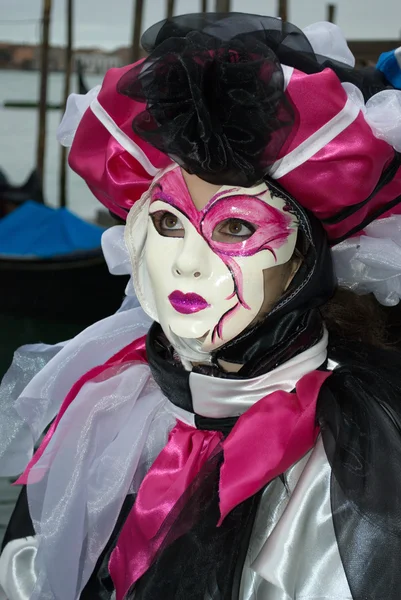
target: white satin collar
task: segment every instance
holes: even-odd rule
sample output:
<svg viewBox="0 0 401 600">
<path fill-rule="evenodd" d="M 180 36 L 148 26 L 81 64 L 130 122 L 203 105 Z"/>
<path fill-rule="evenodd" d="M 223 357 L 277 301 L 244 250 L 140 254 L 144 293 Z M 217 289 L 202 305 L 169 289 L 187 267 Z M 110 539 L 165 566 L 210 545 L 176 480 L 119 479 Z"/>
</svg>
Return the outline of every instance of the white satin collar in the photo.
<svg viewBox="0 0 401 600">
<path fill-rule="evenodd" d="M 194 412 L 201 416 L 212 418 L 221 418 L 238 416 L 245 412 L 251 406 L 265 396 L 273 392 L 280 390 L 289 392 L 293 390 L 298 380 L 308 373 L 318 368 L 325 362 L 327 355 L 328 334 L 325 330 L 321 340 L 312 347 L 271 371 L 255 378 L 247 379 L 239 379 L 217 378 L 206 375 L 191 372 L 189 378 L 189 384 L 192 396 Z"/>
</svg>

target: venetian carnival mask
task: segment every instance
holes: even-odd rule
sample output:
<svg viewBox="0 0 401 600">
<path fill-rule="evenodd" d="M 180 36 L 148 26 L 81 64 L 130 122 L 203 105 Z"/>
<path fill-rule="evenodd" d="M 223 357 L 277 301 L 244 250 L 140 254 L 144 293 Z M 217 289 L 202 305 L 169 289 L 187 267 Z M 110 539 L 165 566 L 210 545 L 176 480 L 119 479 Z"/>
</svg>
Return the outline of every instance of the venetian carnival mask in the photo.
<svg viewBox="0 0 401 600">
<path fill-rule="evenodd" d="M 189 360 L 204 360 L 212 351 L 233 339 L 252 323 L 259 313 L 265 299 L 266 270 L 288 262 L 293 254 L 297 237 L 297 220 L 283 199 L 271 195 L 266 183 L 250 188 L 219 187 L 200 211 L 196 208 L 180 168 L 176 167 L 163 173 L 154 183 L 149 191 L 131 210 L 127 223 L 126 242 L 130 251 L 134 272 L 134 284 L 139 301 L 149 316 L 159 322 L 167 337 L 180 354 Z"/>
</svg>

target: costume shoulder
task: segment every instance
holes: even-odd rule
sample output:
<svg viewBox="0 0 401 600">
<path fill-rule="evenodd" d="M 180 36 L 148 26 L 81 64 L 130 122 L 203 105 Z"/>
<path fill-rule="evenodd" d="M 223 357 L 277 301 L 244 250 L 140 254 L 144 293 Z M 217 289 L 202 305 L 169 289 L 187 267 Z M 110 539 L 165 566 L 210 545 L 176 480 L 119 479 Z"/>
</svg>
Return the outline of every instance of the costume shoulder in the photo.
<svg viewBox="0 0 401 600">
<path fill-rule="evenodd" d="M 143 341 L 151 322 L 139 307 L 117 313 L 92 325 L 71 340 L 52 346 L 41 344 L 22 347 L 15 353 L 13 361 L 0 386 L 0 438 L 2 442 L 0 446 L 0 476 L 13 477 L 22 473 L 32 455 L 34 447 L 47 427 L 57 416 L 63 403 L 75 384 L 94 369 L 103 366 L 114 357 L 121 360 L 121 353 L 126 348 L 132 348 L 133 343 L 139 349 L 144 347 Z"/>
<path fill-rule="evenodd" d="M 4 419 L 0 420 L 0 440 L 7 442 L 1 445 L 0 463 L 2 475 L 15 476 L 25 471 L 18 481 L 24 484 L 5 536 L 0 561 L 0 599 L 4 593 L 8 600 L 21 600 L 20 591 L 23 582 L 31 591 L 47 589 L 37 574 L 44 571 L 47 586 L 51 575 L 57 580 L 57 560 L 61 561 L 71 532 L 84 544 L 88 528 L 96 527 L 99 546 L 91 555 L 93 559 L 91 565 L 85 558 L 86 572 L 81 574 L 80 557 L 76 556 L 76 580 L 70 569 L 72 586 L 80 585 L 82 591 L 87 582 L 89 597 L 108 597 L 109 580 L 104 580 L 106 554 L 112 550 L 114 528 L 120 527 L 127 502 L 132 504 L 131 479 L 139 459 L 145 461 L 150 449 L 146 447 L 146 435 L 140 435 L 150 417 L 165 400 L 160 392 L 155 390 L 146 361 L 145 340 L 150 321 L 138 307 L 118 313 L 91 326 L 75 338 L 56 347 L 30 346 L 17 351 L 14 362 L 7 374 L 0 389 Z M 111 469 L 122 455 L 129 463 L 125 477 L 116 478 Z M 57 536 L 53 535 L 51 520 L 46 515 L 58 515 Z M 96 496 L 109 498 L 99 511 L 98 501 L 86 489 L 87 485 Z M 50 422 L 50 427 L 33 457 L 34 446 Z M 159 446 L 152 451 L 158 452 L 164 441 L 164 432 L 158 441 Z M 108 490 L 94 483 L 98 476 Z M 103 531 L 96 520 L 100 511 L 99 522 L 107 524 Z M 61 503 L 64 507 L 64 519 L 59 516 Z M 87 521 L 80 522 L 85 513 Z"/>
<path fill-rule="evenodd" d="M 354 600 L 360 600 L 364 598 L 396 600 L 401 596 L 401 573 L 399 566 L 401 555 L 401 355 L 396 351 L 366 346 L 360 343 L 336 341 L 331 345 L 330 356 L 338 365 L 323 386 L 318 405 L 317 413 L 327 456 L 332 468 L 331 487 L 331 500 L 334 526 L 341 557 Z"/>
</svg>

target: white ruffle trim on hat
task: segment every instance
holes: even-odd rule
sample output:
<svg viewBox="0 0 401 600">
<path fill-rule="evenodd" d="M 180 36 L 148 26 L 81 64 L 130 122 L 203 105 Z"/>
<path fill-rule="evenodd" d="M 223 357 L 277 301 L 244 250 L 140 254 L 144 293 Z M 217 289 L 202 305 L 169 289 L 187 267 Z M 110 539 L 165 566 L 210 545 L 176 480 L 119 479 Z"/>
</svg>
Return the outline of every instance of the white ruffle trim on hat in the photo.
<svg viewBox="0 0 401 600">
<path fill-rule="evenodd" d="M 343 86 L 347 94 L 360 109 L 376 137 L 383 140 L 393 147 L 396 151 L 401 152 L 401 90 L 391 89 L 379 92 L 369 99 L 365 104 L 362 92 L 354 84 L 344 82 Z M 355 64 L 355 59 L 347 44 L 346 40 L 340 28 L 332 23 L 324 22 L 319 22 L 306 27 L 303 31 L 316 54 L 338 61 L 353 68 Z"/>
<path fill-rule="evenodd" d="M 103 233 L 101 241 L 102 249 L 109 271 L 113 275 L 131 275 L 125 291 L 126 296 L 118 312 L 133 308 L 139 306 L 139 302 L 136 296 L 133 284 L 132 268 L 128 250 L 126 246 L 124 237 L 125 225 L 116 225 L 108 229 Z"/>
<path fill-rule="evenodd" d="M 355 59 L 349 47 L 341 29 L 335 24 L 328 22 L 317 22 L 304 28 L 303 32 L 308 39 L 315 54 L 320 55 L 345 64 L 353 68 L 355 65 Z"/>
<path fill-rule="evenodd" d="M 101 89 L 101 85 L 97 85 L 85 94 L 79 94 L 73 93 L 68 98 L 65 112 L 57 131 L 56 137 L 60 144 L 66 147 L 71 147 L 76 132 L 82 118 L 86 111 L 90 106 L 93 100 L 96 99 Z"/>
<path fill-rule="evenodd" d="M 348 96 L 360 109 L 363 113 L 366 121 L 370 126 L 375 137 L 383 140 L 393 147 L 396 151 L 401 152 L 401 90 L 390 89 L 379 92 L 370 98 L 365 105 L 362 92 L 352 83 L 347 82 L 342 84 Z"/>
<path fill-rule="evenodd" d="M 395 215 L 373 222 L 364 231 L 364 235 L 351 238 L 335 246 L 332 251 L 336 275 L 340 286 L 350 289 L 359 294 L 373 293 L 380 303 L 387 306 L 397 305 L 401 297 L 401 215 Z"/>
</svg>

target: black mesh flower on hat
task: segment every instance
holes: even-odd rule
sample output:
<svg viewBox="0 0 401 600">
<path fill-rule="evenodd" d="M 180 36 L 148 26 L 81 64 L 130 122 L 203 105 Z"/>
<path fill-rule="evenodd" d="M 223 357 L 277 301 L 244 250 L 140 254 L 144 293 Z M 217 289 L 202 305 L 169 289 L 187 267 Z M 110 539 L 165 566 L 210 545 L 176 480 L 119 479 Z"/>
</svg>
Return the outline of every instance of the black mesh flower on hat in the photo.
<svg viewBox="0 0 401 600">
<path fill-rule="evenodd" d="M 203 20 L 197 28 L 184 17 L 165 22 L 161 27 L 156 26 L 146 33 L 142 43 L 151 53 L 145 61 L 134 66 L 120 81 L 118 91 L 137 101 L 146 103 L 146 109 L 136 117 L 133 123 L 133 130 L 152 145 L 168 155 L 187 171 L 198 175 L 207 181 L 231 185 L 250 186 L 262 179 L 268 168 L 276 159 L 292 128 L 294 121 L 294 109 L 284 93 L 284 77 L 282 68 L 276 55 L 263 38 L 246 28 L 238 32 L 239 19 L 228 18 L 217 20 Z"/>
</svg>

